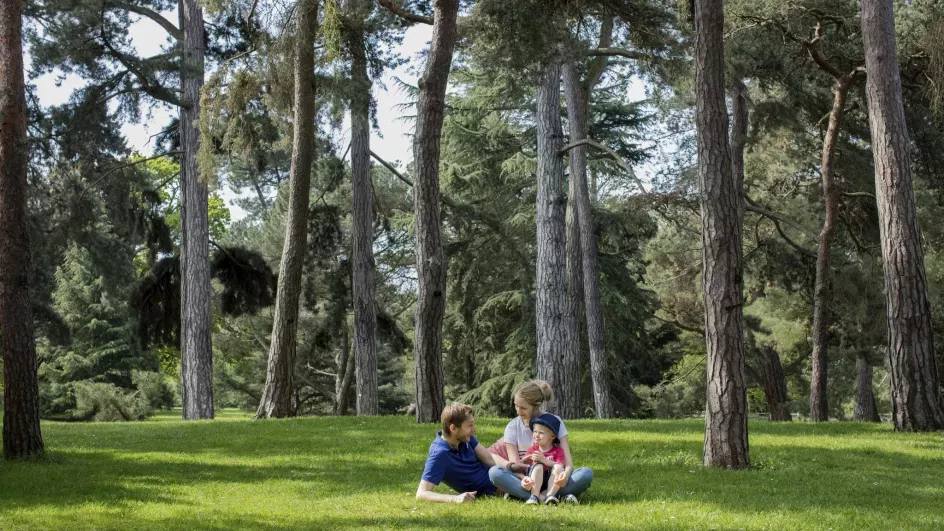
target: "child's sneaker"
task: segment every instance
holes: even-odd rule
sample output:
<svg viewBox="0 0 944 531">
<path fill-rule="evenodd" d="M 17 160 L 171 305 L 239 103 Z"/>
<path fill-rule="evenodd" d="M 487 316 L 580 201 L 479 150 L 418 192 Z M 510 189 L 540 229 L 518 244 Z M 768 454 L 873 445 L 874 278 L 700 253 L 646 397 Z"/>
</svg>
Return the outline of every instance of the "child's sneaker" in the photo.
<svg viewBox="0 0 944 531">
<path fill-rule="evenodd" d="M 529 505 L 535 505 L 540 503 L 538 498 L 537 496 L 532 494 L 529 498 L 525 503 Z"/>
<path fill-rule="evenodd" d="M 564 497 L 564 503 L 572 505 L 579 505 L 579 501 L 577 497 L 573 494 L 569 494 Z"/>
<path fill-rule="evenodd" d="M 545 505 L 557 505 L 561 502 L 559 500 L 556 496 L 552 495 L 547 497 L 545 501 Z"/>
</svg>

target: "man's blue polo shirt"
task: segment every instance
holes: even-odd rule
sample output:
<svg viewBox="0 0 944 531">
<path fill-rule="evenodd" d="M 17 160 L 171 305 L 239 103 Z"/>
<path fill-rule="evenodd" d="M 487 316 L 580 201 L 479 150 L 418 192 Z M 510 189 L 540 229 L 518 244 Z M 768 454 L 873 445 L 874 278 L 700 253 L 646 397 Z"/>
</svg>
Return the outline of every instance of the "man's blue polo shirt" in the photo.
<svg viewBox="0 0 944 531">
<path fill-rule="evenodd" d="M 496 490 L 495 486 L 490 482 L 486 465 L 479 460 L 474 450 L 479 443 L 475 437 L 471 436 L 469 442 L 459 443 L 458 448 L 454 449 L 441 437 L 440 431 L 429 447 L 429 454 L 423 474 L 421 479 L 436 485 L 442 482 L 459 493 L 468 492 L 475 492 L 481 494 L 493 494 Z"/>
</svg>

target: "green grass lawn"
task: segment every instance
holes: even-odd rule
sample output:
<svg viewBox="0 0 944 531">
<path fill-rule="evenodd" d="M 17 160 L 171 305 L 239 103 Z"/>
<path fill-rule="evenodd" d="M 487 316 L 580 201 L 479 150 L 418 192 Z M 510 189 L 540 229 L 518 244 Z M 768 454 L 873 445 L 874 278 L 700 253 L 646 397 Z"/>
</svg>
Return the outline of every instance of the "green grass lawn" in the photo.
<svg viewBox="0 0 944 531">
<path fill-rule="evenodd" d="M 425 528 L 544 529 L 707 528 L 793 529 L 864 528 L 885 529 L 944 528 L 944 437 L 940 434 L 897 434 L 888 425 L 751 423 L 751 471 L 708 470 L 700 465 L 703 423 L 698 420 L 662 421 L 568 421 L 575 461 L 596 471 L 594 482 L 579 506 L 533 507 L 501 499 L 482 499 L 470 505 L 416 503 L 414 494 L 435 426 L 414 424 L 409 418 L 312 418 L 253 422 L 246 413 L 224 412 L 216 422 L 181 422 L 176 414 L 163 414 L 151 421 L 131 424 L 43 424 L 49 457 L 41 462 L 0 463 L 0 529 L 142 529 Z M 490 444 L 501 435 L 505 419 L 477 419 L 479 439 Z"/>
</svg>

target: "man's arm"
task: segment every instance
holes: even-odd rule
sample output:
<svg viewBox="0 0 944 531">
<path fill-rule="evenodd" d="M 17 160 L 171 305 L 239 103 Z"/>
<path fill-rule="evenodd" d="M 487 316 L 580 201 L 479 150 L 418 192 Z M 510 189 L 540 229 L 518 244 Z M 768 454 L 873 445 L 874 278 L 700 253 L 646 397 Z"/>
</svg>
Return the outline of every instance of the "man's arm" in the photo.
<svg viewBox="0 0 944 531">
<path fill-rule="evenodd" d="M 488 467 L 497 466 L 493 456 L 482 444 L 477 444 L 474 449 L 476 455 L 479 460 Z"/>
<path fill-rule="evenodd" d="M 476 493 L 472 492 L 461 493 L 457 495 L 450 495 L 433 492 L 434 484 L 422 479 L 419 483 L 416 494 L 416 499 L 441 503 L 460 503 L 474 501 Z"/>
</svg>

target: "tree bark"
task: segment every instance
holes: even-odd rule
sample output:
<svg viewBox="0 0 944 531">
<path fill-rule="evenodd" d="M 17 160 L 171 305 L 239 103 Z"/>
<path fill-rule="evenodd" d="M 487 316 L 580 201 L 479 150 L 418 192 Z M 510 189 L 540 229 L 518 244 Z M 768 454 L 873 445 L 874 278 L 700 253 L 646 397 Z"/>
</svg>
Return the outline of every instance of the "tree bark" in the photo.
<svg viewBox="0 0 944 531">
<path fill-rule="evenodd" d="M 346 415 L 348 407 L 348 396 L 350 387 L 354 374 L 354 363 L 350 358 L 350 350 L 346 320 L 345 320 L 342 340 L 342 344 L 339 355 L 336 379 L 336 393 L 334 415 Z"/>
<path fill-rule="evenodd" d="M 208 195 L 207 176 L 199 176 L 197 158 L 201 142 L 199 126 L 200 106 L 200 91 L 204 82 L 204 26 L 202 9 L 196 0 L 181 0 L 179 4 L 179 21 L 183 37 L 181 45 L 182 53 L 180 75 L 181 79 L 180 138 L 182 152 L 180 177 L 181 243 L 180 247 L 181 269 L 181 364 L 183 419 L 190 420 L 214 418 L 210 288 L 211 278 L 209 252 Z"/>
<path fill-rule="evenodd" d="M 830 270 L 830 257 L 832 241 L 835 233 L 839 204 L 839 192 L 833 179 L 833 168 L 840 125 L 848 92 L 856 79 L 853 75 L 837 78 L 834 89 L 834 100 L 824 141 L 821 163 L 821 171 L 826 214 L 824 223 L 819 239 L 813 305 L 812 355 L 810 409 L 810 419 L 815 422 L 828 421 L 827 385 Z"/>
<path fill-rule="evenodd" d="M 866 92 L 873 152 L 883 261 L 889 343 L 888 353 L 891 376 L 890 381 L 895 430 L 927 431 L 944 429 L 944 401 L 941 394 L 932 335 L 931 318 L 923 251 L 910 168 L 909 140 L 903 108 L 899 67 L 896 51 L 893 5 L 892 0 L 862 0 L 862 30 L 867 72 Z"/>
<path fill-rule="evenodd" d="M 764 390 L 771 421 L 792 421 L 792 416 L 789 410 L 784 404 L 789 401 L 787 393 L 786 381 L 784 375 L 780 358 L 776 350 L 768 346 L 762 347 L 763 361 Z"/>
<path fill-rule="evenodd" d="M 440 204 L 439 170 L 441 137 L 445 106 L 445 95 L 456 38 L 456 24 L 458 13 L 458 0 L 435 0 L 434 5 L 434 17 L 433 32 L 426 71 L 420 80 L 416 130 L 414 138 L 414 161 L 416 176 L 414 188 L 414 203 L 416 243 L 416 263 L 418 283 L 418 297 L 415 314 L 415 344 L 416 422 L 437 422 L 445 405 L 442 357 L 442 325 L 445 309 L 446 274 L 447 266 L 443 253 Z"/>
<path fill-rule="evenodd" d="M 865 355 L 858 355 L 856 362 L 857 375 L 856 384 L 856 394 L 853 415 L 853 420 L 861 422 L 880 422 L 880 418 L 878 412 L 872 385 L 873 381 L 873 368 Z"/>
<path fill-rule="evenodd" d="M 565 337 L 562 355 L 561 373 L 559 377 L 559 388 L 554 390 L 557 404 L 556 414 L 566 419 L 578 418 L 581 414 L 580 407 L 580 384 L 582 351 L 580 334 L 583 310 L 583 275 L 579 226 L 576 210 L 577 209 L 573 162 L 571 162 L 571 173 L 565 219 L 566 290 L 564 324 Z"/>
<path fill-rule="evenodd" d="M 597 246 L 593 224 L 587 178 L 587 145 L 574 147 L 570 152 L 571 180 L 574 184 L 576 215 L 578 219 L 583 278 L 582 279 L 588 336 L 595 412 L 597 418 L 611 418 L 614 414 L 612 402 L 607 359 L 604 347 L 604 327 L 600 294 Z M 581 85 L 572 61 L 568 60 L 564 65 L 564 90 L 567 103 L 570 133 L 572 142 L 588 138 L 589 88 Z"/>
<path fill-rule="evenodd" d="M 31 258 L 27 209 L 29 144 L 28 139 L 22 40 L 22 0 L 4 0 L 0 6 L 0 228 L 0 336 L 2 340 L 3 372 L 3 454 L 6 459 L 21 459 L 44 453 L 39 414 L 38 361 L 35 348 L 34 327 L 29 291 L 29 273 Z"/>
<path fill-rule="evenodd" d="M 563 192 L 563 160 L 559 155 L 563 142 L 563 136 L 560 112 L 560 96 L 561 64 L 556 55 L 545 67 L 537 87 L 536 110 L 537 136 L 536 263 L 536 335 L 537 349 L 535 366 L 537 378 L 547 381 L 556 392 L 561 389 L 561 374 L 563 370 L 564 349 L 567 338 L 566 306 L 565 301 L 567 290 L 565 283 L 566 266 L 565 215 L 566 203 Z"/>
<path fill-rule="evenodd" d="M 351 107 L 351 151 L 353 207 L 352 211 L 354 343 L 356 386 L 356 409 L 358 415 L 379 415 L 379 409 L 376 340 L 376 317 L 375 268 L 373 246 L 374 207 L 370 163 L 370 116 L 371 82 L 368 73 L 366 50 L 367 42 L 363 27 L 370 10 L 370 3 L 363 0 L 351 0 L 348 5 L 352 22 L 350 38 L 352 88 Z"/>
<path fill-rule="evenodd" d="M 723 0 L 695 0 L 696 123 L 698 134 L 698 165 L 700 182 L 703 252 L 703 281 L 707 359 L 707 393 L 704 461 L 707 466 L 744 468 L 749 466 L 749 458 L 742 304 L 742 257 L 741 224 L 743 215 L 742 183 L 733 173 L 727 133 L 728 122 L 724 91 Z"/>
<path fill-rule="evenodd" d="M 290 173 L 290 194 L 275 306 L 273 328 L 268 359 L 265 389 L 255 418 L 279 418 L 293 415 L 291 396 L 301 285 L 302 269 L 307 247 L 307 225 L 310 197 L 310 182 L 314 152 L 315 125 L 314 66 L 314 44 L 317 28 L 317 0 L 300 0 L 297 10 L 294 76 L 294 126 L 292 159 Z"/>
</svg>

